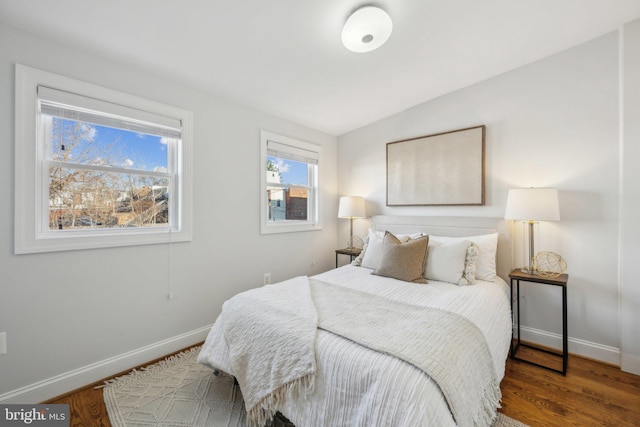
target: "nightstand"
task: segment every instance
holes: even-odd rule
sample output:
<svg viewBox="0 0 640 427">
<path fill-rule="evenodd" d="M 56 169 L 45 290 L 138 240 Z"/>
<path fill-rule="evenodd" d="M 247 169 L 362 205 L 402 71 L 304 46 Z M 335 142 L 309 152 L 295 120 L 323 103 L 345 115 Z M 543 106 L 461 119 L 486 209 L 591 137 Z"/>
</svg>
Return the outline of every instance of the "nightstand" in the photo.
<svg viewBox="0 0 640 427">
<path fill-rule="evenodd" d="M 338 255 L 346 255 L 350 256 L 350 261 L 351 261 L 361 253 L 362 249 L 363 248 L 346 248 L 342 249 L 337 249 L 335 250 L 336 256 L 336 269 L 338 266 Z"/>
<path fill-rule="evenodd" d="M 517 338 L 514 346 L 514 336 L 512 336 L 510 355 L 511 359 L 518 360 L 566 375 L 568 359 L 567 309 L 567 290 L 568 274 L 563 274 L 554 278 L 544 277 L 523 272 L 516 268 L 509 274 L 511 291 L 511 308 L 513 314 L 514 288 L 514 281 L 516 284 L 516 303 L 517 313 L 516 317 L 517 329 Z M 562 312 L 563 332 L 562 334 L 563 346 L 562 354 L 542 348 L 520 342 L 520 281 L 544 285 L 559 286 L 562 290 Z M 562 369 L 558 370 L 541 364 L 517 357 L 517 353 L 520 347 L 525 347 L 557 356 L 562 358 Z"/>
</svg>

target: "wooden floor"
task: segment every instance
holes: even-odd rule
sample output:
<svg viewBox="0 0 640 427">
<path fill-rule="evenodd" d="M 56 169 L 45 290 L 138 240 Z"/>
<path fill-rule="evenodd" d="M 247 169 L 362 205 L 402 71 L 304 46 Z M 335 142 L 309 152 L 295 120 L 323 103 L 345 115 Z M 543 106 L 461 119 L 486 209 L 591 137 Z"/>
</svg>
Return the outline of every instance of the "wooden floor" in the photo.
<svg viewBox="0 0 640 427">
<path fill-rule="evenodd" d="M 569 368 L 566 376 L 515 360 L 508 360 L 505 377 L 501 385 L 503 396 L 501 412 L 533 427 L 556 426 L 598 426 L 635 427 L 640 426 L 640 376 L 625 373 L 615 367 L 574 356 L 569 357 Z M 95 390 L 93 385 L 86 388 L 56 399 L 51 400 L 46 403 L 65 403 L 70 405 L 71 419 L 71 426 L 111 426 L 102 396 L 102 389 Z M 534 361 L 538 354 L 525 352 L 519 355 Z"/>
<path fill-rule="evenodd" d="M 579 357 L 570 355 L 566 376 L 519 361 L 508 359 L 506 373 L 501 385 L 503 395 L 501 412 L 531 426 L 600 426 L 633 427 L 640 426 L 640 376 L 622 372 L 619 368 Z M 517 356 L 557 369 L 561 369 L 561 359 L 525 348 L 521 348 Z"/>
</svg>

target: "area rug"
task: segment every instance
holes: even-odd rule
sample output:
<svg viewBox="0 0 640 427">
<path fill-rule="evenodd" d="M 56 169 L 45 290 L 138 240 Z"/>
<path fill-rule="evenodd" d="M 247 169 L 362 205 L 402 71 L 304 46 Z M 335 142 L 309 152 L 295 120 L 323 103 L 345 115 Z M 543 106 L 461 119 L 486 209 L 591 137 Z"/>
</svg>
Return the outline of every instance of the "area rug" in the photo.
<svg viewBox="0 0 640 427">
<path fill-rule="evenodd" d="M 141 369 L 133 371 L 126 375 L 107 381 L 104 386 L 103 396 L 112 426 L 119 427 L 157 426 L 162 427 L 186 426 L 193 427 L 244 427 L 246 413 L 241 393 L 232 376 L 225 375 L 215 376 L 210 368 L 198 364 L 196 360 L 201 347 L 193 348 Z M 526 427 L 528 426 L 499 413 L 492 427 Z M 272 422 L 271 427 L 295 427 L 282 416 Z"/>
</svg>

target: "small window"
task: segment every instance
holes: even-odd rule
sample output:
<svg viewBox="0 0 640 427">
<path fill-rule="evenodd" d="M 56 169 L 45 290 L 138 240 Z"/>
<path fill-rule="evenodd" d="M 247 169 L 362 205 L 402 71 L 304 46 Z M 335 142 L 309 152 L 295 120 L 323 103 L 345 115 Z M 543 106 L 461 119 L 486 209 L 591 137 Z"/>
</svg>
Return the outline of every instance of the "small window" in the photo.
<svg viewBox="0 0 640 427">
<path fill-rule="evenodd" d="M 189 158 L 191 113 L 85 83 L 22 66 L 16 66 L 16 150 L 18 161 L 16 168 L 16 253 L 38 252 L 190 240 L 190 168 L 184 167 Z M 24 192 L 35 195 L 33 199 L 24 196 Z"/>
<path fill-rule="evenodd" d="M 261 230 L 262 234 L 312 230 L 321 229 L 318 211 L 318 175 L 321 147 L 317 145 L 262 131 L 261 133 L 262 191 L 261 215 L 262 221 Z"/>
</svg>

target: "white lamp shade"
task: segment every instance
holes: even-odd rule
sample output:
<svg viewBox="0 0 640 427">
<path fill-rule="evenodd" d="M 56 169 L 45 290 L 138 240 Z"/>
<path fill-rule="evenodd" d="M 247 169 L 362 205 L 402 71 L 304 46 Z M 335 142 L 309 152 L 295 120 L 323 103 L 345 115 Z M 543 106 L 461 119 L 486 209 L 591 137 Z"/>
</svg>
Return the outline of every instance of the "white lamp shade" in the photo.
<svg viewBox="0 0 640 427">
<path fill-rule="evenodd" d="M 383 10 L 377 7 L 371 6 L 365 6 L 355 11 L 347 20 L 343 28 L 342 35 L 342 41 L 345 47 L 349 50 L 358 53 L 368 52 L 376 49 L 383 45 L 389 38 L 392 32 L 393 24 L 389 15 Z"/>
<path fill-rule="evenodd" d="M 528 221 L 560 221 L 558 194 L 557 189 L 541 188 L 528 188 L 526 189 L 513 189 L 509 190 L 505 213 L 505 219 L 521 220 Z"/>
<path fill-rule="evenodd" d="M 340 198 L 339 207 L 338 218 L 365 218 L 365 201 L 363 197 L 355 196 L 344 196 Z"/>
</svg>

